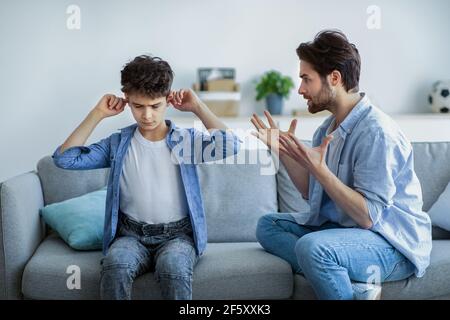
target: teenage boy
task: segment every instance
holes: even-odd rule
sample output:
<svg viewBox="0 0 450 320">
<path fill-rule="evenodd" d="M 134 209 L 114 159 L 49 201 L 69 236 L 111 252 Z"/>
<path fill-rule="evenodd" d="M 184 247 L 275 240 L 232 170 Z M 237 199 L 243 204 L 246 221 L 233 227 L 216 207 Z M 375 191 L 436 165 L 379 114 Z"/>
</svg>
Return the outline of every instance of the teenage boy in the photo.
<svg viewBox="0 0 450 320">
<path fill-rule="evenodd" d="M 205 216 L 196 168 L 196 164 L 208 161 L 215 161 L 237 153 L 240 145 L 239 140 L 207 107 L 192 90 L 171 91 L 173 71 L 166 61 L 150 56 L 140 56 L 126 64 L 121 73 L 121 81 L 124 98 L 108 94 L 103 96 L 86 118 L 54 153 L 53 158 L 56 165 L 61 168 L 78 170 L 102 168 L 110 168 L 107 190 L 103 250 L 100 293 L 102 299 L 131 299 L 132 284 L 135 278 L 150 270 L 154 270 L 155 278 L 159 282 L 163 299 L 191 299 L 193 268 L 206 247 L 207 235 Z M 136 123 L 94 144 L 83 146 L 99 122 L 106 118 L 122 113 L 128 104 Z M 180 129 L 172 122 L 165 119 L 165 113 L 170 104 L 180 111 L 194 113 L 203 123 L 209 134 L 193 129 Z"/>
</svg>

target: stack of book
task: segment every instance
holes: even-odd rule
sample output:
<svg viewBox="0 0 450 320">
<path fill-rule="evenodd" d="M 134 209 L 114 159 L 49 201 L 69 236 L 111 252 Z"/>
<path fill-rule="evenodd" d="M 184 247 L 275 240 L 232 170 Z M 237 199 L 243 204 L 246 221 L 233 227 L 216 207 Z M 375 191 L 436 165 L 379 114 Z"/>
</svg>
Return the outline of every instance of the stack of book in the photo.
<svg viewBox="0 0 450 320">
<path fill-rule="evenodd" d="M 193 87 L 200 99 L 209 107 L 212 112 L 218 116 L 229 117 L 238 117 L 241 97 L 239 84 L 235 82 L 235 70 L 231 68 L 198 68 L 199 82 L 195 83 Z"/>
</svg>

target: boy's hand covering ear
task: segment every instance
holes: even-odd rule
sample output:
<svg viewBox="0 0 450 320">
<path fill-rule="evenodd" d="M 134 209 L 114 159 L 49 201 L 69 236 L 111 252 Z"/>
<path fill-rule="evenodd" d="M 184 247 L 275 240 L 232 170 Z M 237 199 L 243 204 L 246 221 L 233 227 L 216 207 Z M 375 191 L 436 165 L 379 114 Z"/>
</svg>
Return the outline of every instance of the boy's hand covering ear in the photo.
<svg viewBox="0 0 450 320">
<path fill-rule="evenodd" d="M 98 111 L 102 116 L 104 118 L 114 116 L 119 114 L 123 111 L 125 107 L 128 102 L 126 99 L 118 97 L 112 94 L 105 94 L 100 100 L 97 104 L 94 109 Z"/>
<path fill-rule="evenodd" d="M 167 98 L 168 103 L 170 103 L 178 110 L 185 112 L 196 112 L 200 108 L 201 102 L 193 90 L 189 89 L 182 89 L 178 91 L 172 91 Z"/>
</svg>

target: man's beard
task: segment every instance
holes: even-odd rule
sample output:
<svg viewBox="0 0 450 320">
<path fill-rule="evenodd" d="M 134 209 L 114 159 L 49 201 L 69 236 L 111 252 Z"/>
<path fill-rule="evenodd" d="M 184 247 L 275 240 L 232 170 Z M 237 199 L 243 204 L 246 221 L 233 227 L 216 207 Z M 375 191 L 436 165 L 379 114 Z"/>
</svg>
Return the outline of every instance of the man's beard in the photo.
<svg viewBox="0 0 450 320">
<path fill-rule="evenodd" d="M 335 99 L 335 94 L 331 89 L 330 85 L 326 82 L 322 82 L 322 87 L 318 94 L 314 97 L 310 97 L 311 99 L 309 104 L 308 105 L 308 111 L 313 114 L 329 109 L 330 106 L 334 105 Z"/>
</svg>

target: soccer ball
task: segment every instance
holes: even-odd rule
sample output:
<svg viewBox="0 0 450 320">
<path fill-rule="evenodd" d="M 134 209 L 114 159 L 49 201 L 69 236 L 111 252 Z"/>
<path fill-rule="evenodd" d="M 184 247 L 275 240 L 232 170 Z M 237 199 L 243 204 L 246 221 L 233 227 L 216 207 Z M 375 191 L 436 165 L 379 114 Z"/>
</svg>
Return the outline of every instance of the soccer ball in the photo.
<svg viewBox="0 0 450 320">
<path fill-rule="evenodd" d="M 438 113 L 450 113 L 450 80 L 448 81 L 439 81 L 433 84 L 433 88 L 428 98 L 429 107 L 433 112 Z"/>
</svg>

